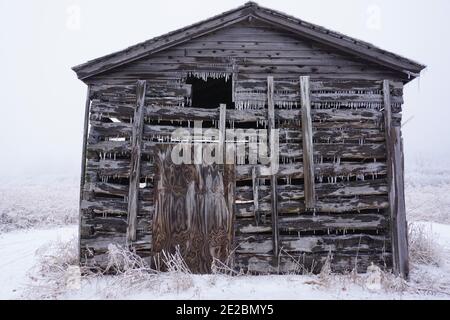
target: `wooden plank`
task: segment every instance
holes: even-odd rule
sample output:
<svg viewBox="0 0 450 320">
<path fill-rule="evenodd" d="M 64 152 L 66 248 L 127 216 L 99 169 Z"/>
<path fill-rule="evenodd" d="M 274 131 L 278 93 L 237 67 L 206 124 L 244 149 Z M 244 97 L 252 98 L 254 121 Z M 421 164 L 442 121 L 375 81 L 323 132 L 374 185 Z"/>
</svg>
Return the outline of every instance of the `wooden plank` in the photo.
<svg viewBox="0 0 450 320">
<path fill-rule="evenodd" d="M 361 94 L 357 93 L 348 93 L 335 92 L 331 93 L 324 93 L 312 94 L 311 99 L 312 104 L 329 103 L 350 104 L 354 105 L 359 104 L 377 104 L 381 105 L 383 101 L 383 94 L 372 94 L 365 93 Z M 393 97 L 392 103 L 396 103 L 403 104 L 403 97 Z"/>
<path fill-rule="evenodd" d="M 270 254 L 265 255 L 261 254 L 236 254 L 234 267 L 237 271 L 248 272 L 252 274 L 308 274 L 312 272 L 319 273 L 327 259 L 330 263 L 332 272 L 341 273 L 350 272 L 356 268 L 356 271 L 363 273 L 367 271 L 367 267 L 373 263 L 383 268 L 391 263 L 392 258 L 390 253 L 368 254 L 359 254 L 355 253 L 345 254 L 336 254 L 332 256 L 330 261 L 328 254 L 308 254 L 292 255 L 284 252 L 277 260 Z"/>
<path fill-rule="evenodd" d="M 227 160 L 226 127 L 226 112 L 227 114 L 226 104 L 221 104 L 219 110 L 220 108 L 219 123 L 219 133 L 221 158 L 223 162 L 223 178 L 224 198 L 227 205 L 228 212 L 227 223 L 227 227 L 228 245 L 233 244 L 234 231 L 235 209 L 236 185 L 236 172 L 234 163 L 228 165 Z M 231 251 L 231 248 L 227 247 L 227 251 Z"/>
<path fill-rule="evenodd" d="M 275 144 L 275 109 L 273 97 L 274 91 L 274 84 L 273 77 L 267 77 L 267 87 L 268 121 L 268 136 L 270 140 L 268 148 L 271 159 L 271 163 L 270 166 L 273 167 L 274 156 L 274 152 L 277 151 L 272 149 Z M 279 246 L 278 215 L 278 206 L 277 183 L 277 177 L 276 173 L 272 173 L 270 177 L 271 183 L 271 201 L 272 225 L 273 247 L 273 253 L 275 257 L 278 257 L 279 251 Z"/>
<path fill-rule="evenodd" d="M 382 89 L 383 81 L 375 80 L 350 80 L 334 79 L 332 80 L 318 80 L 310 81 L 310 87 L 312 94 L 329 91 L 358 92 L 379 92 L 382 96 Z M 264 79 L 240 79 L 237 84 L 236 91 L 243 91 L 266 92 L 266 84 Z M 294 92 L 295 93 L 300 94 L 299 87 L 299 83 L 298 79 L 288 80 L 277 79 L 277 86 L 275 89 L 275 93 L 282 91 Z M 390 86 L 392 96 L 402 96 L 403 87 L 403 83 L 391 81 Z M 301 64 L 307 61 L 313 61 L 319 58 L 313 57 L 305 58 L 299 57 L 289 59 L 295 62 Z M 328 58 L 321 57 L 319 60 L 330 59 L 330 55 Z M 263 61 L 268 59 L 257 59 L 257 61 Z M 336 59 L 331 59 L 333 64 Z"/>
<path fill-rule="evenodd" d="M 90 212 L 97 214 L 100 214 L 124 216 L 128 214 L 128 203 L 120 200 L 121 199 L 112 199 L 100 200 L 83 200 L 81 207 L 83 211 Z M 138 205 L 140 206 L 138 211 L 139 215 L 146 215 L 153 216 L 154 210 L 153 199 L 150 201 L 140 201 Z"/>
<path fill-rule="evenodd" d="M 140 171 L 142 140 L 144 116 L 144 109 L 146 86 L 146 81 L 138 80 L 136 87 L 136 94 L 137 96 L 136 107 L 133 120 L 133 129 L 131 143 L 131 168 L 129 181 L 130 181 L 129 187 L 128 204 L 128 218 L 127 241 L 136 241 L 136 227 L 139 204 L 138 192 L 140 187 Z"/>
<path fill-rule="evenodd" d="M 386 174 L 386 163 L 377 162 L 365 163 L 352 162 L 350 163 L 324 163 L 315 165 L 315 176 L 346 176 L 353 177 L 359 175 L 369 175 L 374 174 L 381 175 Z M 302 179 L 304 175 L 304 170 L 303 165 L 296 163 L 292 164 L 280 164 L 279 169 L 277 173 L 278 177 L 286 177 L 288 176 L 294 178 Z M 236 168 L 236 178 L 238 181 L 245 180 L 251 180 L 251 177 L 253 165 L 238 165 Z M 257 166 L 257 174 L 259 178 L 269 178 L 271 173 L 266 166 Z"/>
<path fill-rule="evenodd" d="M 87 145 L 89 125 L 90 109 L 91 101 L 90 97 L 91 93 L 91 86 L 88 85 L 86 97 L 84 122 L 82 151 L 81 164 L 81 176 L 80 183 L 79 206 L 79 219 L 78 248 L 78 252 L 79 262 L 81 262 L 81 252 L 79 249 L 81 246 L 81 227 L 83 222 L 81 212 L 82 212 L 81 208 L 81 204 L 84 197 L 84 192 L 83 192 L 86 180 L 86 172 L 87 154 L 86 156 L 87 149 Z"/>
<path fill-rule="evenodd" d="M 340 235 L 297 236 L 289 236 L 281 235 L 280 240 L 284 252 L 292 254 L 307 253 L 356 253 L 381 252 L 385 251 L 390 244 L 390 239 L 382 235 L 378 236 L 361 233 L 362 234 Z M 272 241 L 267 235 L 263 234 L 257 235 L 242 235 L 237 237 L 236 241 L 237 245 L 236 254 L 271 254 L 272 250 Z"/>
<path fill-rule="evenodd" d="M 88 192 L 93 192 L 99 194 L 112 196 L 123 197 L 127 197 L 129 192 L 129 186 L 125 185 L 103 182 L 96 182 L 94 183 L 86 183 L 84 189 Z M 153 188 L 139 189 L 139 200 L 147 200 L 152 199 L 154 192 Z M 142 169 L 141 172 L 142 175 Z"/>
<path fill-rule="evenodd" d="M 316 183 L 316 194 L 318 199 L 324 198 L 356 196 L 387 195 L 387 184 L 385 179 L 380 179 L 361 181 L 346 181 L 335 183 L 326 183 L 326 178 L 324 183 Z M 278 185 L 278 195 L 279 201 L 298 200 L 304 200 L 304 194 L 303 185 Z M 239 186 L 237 189 L 237 200 L 244 201 L 252 201 L 254 198 L 254 192 L 252 187 L 248 186 Z M 267 186 L 259 186 L 257 190 L 259 201 L 270 201 L 270 188 Z"/>
<path fill-rule="evenodd" d="M 315 192 L 314 159 L 313 141 L 311 112 L 310 95 L 311 95 L 309 86 L 310 78 L 307 76 L 302 76 L 300 79 L 301 105 L 302 133 L 303 159 L 304 173 L 305 206 L 309 210 L 314 210 L 315 206 Z"/>
<path fill-rule="evenodd" d="M 337 213 L 360 212 L 366 210 L 376 210 L 381 211 L 389 208 L 389 202 L 386 195 L 380 196 L 355 196 L 351 198 L 324 198 L 316 201 L 316 212 L 321 213 Z M 305 207 L 303 200 L 289 199 L 287 200 L 278 200 L 278 211 L 280 215 L 284 215 L 303 214 L 308 212 Z M 236 216 L 240 218 L 254 218 L 254 211 L 252 203 L 236 203 Z M 264 201 L 260 201 L 258 208 L 261 213 L 265 213 L 265 217 L 271 215 L 271 207 L 270 202 Z"/>
<path fill-rule="evenodd" d="M 226 138 L 226 104 L 220 104 L 219 111 L 219 140 L 220 152 L 219 159 L 222 159 L 222 163 L 225 164 L 226 162 L 226 142 L 225 144 Z"/>
<path fill-rule="evenodd" d="M 370 81 L 364 80 L 320 80 L 316 81 L 311 81 L 311 90 L 316 91 L 373 91 L 377 91 L 381 90 L 383 85 L 383 81 L 375 80 L 377 81 L 369 80 Z M 390 86 L 391 90 L 395 93 L 394 96 L 400 95 L 403 88 L 403 83 L 391 81 Z"/>
<path fill-rule="evenodd" d="M 401 127 L 393 125 L 392 118 L 390 88 L 390 84 L 388 80 L 383 81 L 384 103 L 384 123 L 385 127 L 387 150 L 387 173 L 389 196 L 389 208 L 391 220 L 391 235 L 392 239 L 393 265 L 394 273 L 407 279 L 409 273 L 408 258 L 407 228 L 406 223 L 405 201 L 404 194 L 404 187 L 403 154 L 401 136 Z"/>
<path fill-rule="evenodd" d="M 86 215 L 85 218 L 86 223 L 85 225 L 86 227 L 82 236 L 86 239 L 92 239 L 102 235 L 121 234 L 126 238 L 127 226 L 127 217 L 123 216 L 114 216 L 106 217 L 91 215 Z M 138 230 L 140 236 L 145 235 L 151 234 L 152 226 L 152 217 L 148 216 L 140 216 L 138 219 Z"/>
<path fill-rule="evenodd" d="M 375 124 L 382 122 L 383 113 L 377 110 L 365 109 L 342 110 L 336 109 L 315 109 L 311 111 L 311 115 L 314 126 L 329 125 L 322 122 L 343 122 L 348 125 L 354 123 L 359 129 L 364 122 Z M 190 108 L 155 106 L 147 106 L 145 109 L 145 116 L 154 118 L 160 120 L 174 120 L 178 121 L 197 120 L 207 120 L 219 119 L 219 112 L 218 108 L 214 109 L 207 108 L 208 106 L 204 106 L 205 108 Z M 91 120 L 97 120 L 108 117 L 125 118 L 131 118 L 134 113 L 134 106 L 129 104 L 115 105 L 93 99 L 91 108 L 92 112 Z M 263 121 L 267 121 L 267 115 L 265 110 L 227 110 L 227 120 L 241 123 Z M 275 120 L 298 122 L 301 116 L 301 111 L 297 109 L 290 110 L 276 109 L 275 114 Z M 394 114 L 391 119 L 400 119 L 402 115 Z M 378 126 L 366 126 L 362 128 L 368 127 L 371 128 Z"/>
<path fill-rule="evenodd" d="M 334 214 L 307 215 L 279 217 L 279 230 L 284 233 L 291 232 L 296 233 L 300 232 L 319 231 L 331 232 L 337 230 L 366 230 L 371 231 L 384 229 L 388 226 L 388 222 L 385 216 L 381 214 L 365 214 L 343 213 L 338 213 Z M 238 223 L 237 234 L 247 234 L 270 233 L 273 228 L 268 224 L 257 226 L 252 224 L 252 221 L 239 220 L 235 223 Z"/>
<path fill-rule="evenodd" d="M 327 176 L 334 177 L 338 176 L 353 177 L 360 175 L 385 175 L 387 172 L 386 164 L 381 162 L 360 163 L 356 162 L 350 162 L 348 163 L 324 163 L 315 165 L 315 176 L 323 176 L 325 182 Z M 94 171 L 101 177 L 117 177 L 128 178 L 130 171 L 130 162 L 125 160 L 114 160 L 106 158 L 98 161 L 88 160 L 87 165 L 87 170 Z M 236 181 L 252 180 L 252 168 L 256 167 L 257 178 L 269 178 L 271 173 L 265 165 L 236 165 Z M 280 164 L 279 169 L 277 173 L 278 177 L 289 177 L 303 179 L 303 166 L 298 162 L 293 164 Z M 146 161 L 141 164 L 141 175 L 150 179 L 154 177 L 155 170 L 151 162 Z"/>
<path fill-rule="evenodd" d="M 330 158 L 361 159 L 384 159 L 386 155 L 385 151 L 386 147 L 384 143 L 372 143 L 362 144 L 357 144 L 353 143 L 339 144 L 318 143 L 314 144 L 313 155 L 317 157 Z M 305 154 L 304 149 L 300 149 L 299 145 L 295 143 L 281 143 L 279 148 L 280 152 L 280 158 L 304 158 Z"/>
<path fill-rule="evenodd" d="M 255 221 L 258 226 L 260 224 L 261 218 L 259 214 L 259 188 L 260 188 L 259 184 L 259 180 L 257 177 L 257 168 L 253 166 L 252 171 L 252 190 L 253 208 L 253 212 L 255 217 Z M 242 196 L 242 190 L 238 188 L 237 190 L 238 190 L 237 194 L 238 196 Z M 271 198 L 271 194 L 270 192 L 270 196 Z"/>
<path fill-rule="evenodd" d="M 384 123 L 387 149 L 386 150 L 387 157 L 386 161 L 387 167 L 387 177 L 389 197 L 389 213 L 391 220 L 390 230 L 391 234 L 392 242 L 393 266 L 393 270 L 396 275 L 400 274 L 398 250 L 398 238 L 396 224 L 395 199 L 396 196 L 395 191 L 394 150 L 394 143 L 392 135 L 392 116 L 389 85 L 389 81 L 385 80 L 383 83 L 384 109 Z"/>
<path fill-rule="evenodd" d="M 392 128 L 394 140 L 394 157 L 395 161 L 394 163 L 396 204 L 395 202 L 396 219 L 395 223 L 396 223 L 397 234 L 398 240 L 397 239 L 398 251 L 398 262 L 399 272 L 404 278 L 408 278 L 409 274 L 409 263 L 408 240 L 408 232 L 406 214 L 404 184 L 404 163 L 403 142 L 401 136 L 401 127 L 397 126 Z"/>
</svg>

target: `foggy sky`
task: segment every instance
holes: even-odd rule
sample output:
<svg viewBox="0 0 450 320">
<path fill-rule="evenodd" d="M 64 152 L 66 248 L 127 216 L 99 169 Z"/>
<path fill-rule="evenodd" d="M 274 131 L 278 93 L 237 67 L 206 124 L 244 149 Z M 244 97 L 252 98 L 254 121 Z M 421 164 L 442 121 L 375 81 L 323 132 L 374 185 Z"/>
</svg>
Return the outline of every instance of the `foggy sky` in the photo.
<svg viewBox="0 0 450 320">
<path fill-rule="evenodd" d="M 76 65 L 209 17 L 243 4 L 246 1 L 165 1 L 131 0 L 123 1 L 101 0 L 0 0 L 0 104 L 1 116 L 0 143 L 2 155 L 0 159 L 0 177 L 48 173 L 57 174 L 78 174 L 80 167 L 82 132 L 86 87 L 70 68 Z M 269 1 L 259 0 L 258 4 L 274 9 L 372 43 L 382 48 L 405 56 L 428 66 L 421 78 L 410 83 L 405 91 L 404 119 L 409 121 L 403 128 L 407 161 L 430 153 L 441 157 L 450 155 L 449 97 L 450 91 L 447 78 L 450 73 L 450 18 L 450 1 L 444 0 L 415 1 L 408 0 L 384 1 L 346 0 L 337 1 L 329 0 L 285 0 Z"/>
</svg>

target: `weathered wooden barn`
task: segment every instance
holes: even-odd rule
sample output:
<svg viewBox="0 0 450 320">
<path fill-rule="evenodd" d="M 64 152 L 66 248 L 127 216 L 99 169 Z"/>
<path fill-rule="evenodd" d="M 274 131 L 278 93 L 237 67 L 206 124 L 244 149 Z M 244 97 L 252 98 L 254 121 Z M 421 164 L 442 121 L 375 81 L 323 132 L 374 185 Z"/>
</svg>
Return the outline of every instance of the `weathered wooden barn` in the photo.
<svg viewBox="0 0 450 320">
<path fill-rule="evenodd" d="M 404 276 L 408 275 L 408 251 L 405 209 L 401 117 L 404 85 L 418 76 L 425 66 L 369 44 L 250 2 L 242 6 L 206 20 L 75 67 L 78 78 L 88 85 L 80 198 L 80 262 L 92 266 L 105 266 L 109 244 L 117 244 L 129 247 L 157 267 L 162 250 L 173 252 L 177 246 L 189 267 L 195 272 L 211 272 L 211 263 L 217 259 L 236 269 L 257 273 L 283 273 L 310 270 L 318 271 L 327 259 L 335 272 L 356 269 L 363 272 L 371 262 Z M 228 159 L 228 129 L 267 129 L 268 137 L 274 137 L 275 129 L 279 133 L 278 148 L 268 145 L 270 155 L 278 150 L 279 170 L 275 172 L 245 156 L 232 153 L 233 164 L 176 164 L 170 156 L 176 142 L 171 134 L 181 127 L 198 143 L 215 144 Z M 219 138 L 207 141 L 202 134 L 209 127 L 220 131 Z M 198 122 L 203 127 L 195 133 Z"/>
</svg>

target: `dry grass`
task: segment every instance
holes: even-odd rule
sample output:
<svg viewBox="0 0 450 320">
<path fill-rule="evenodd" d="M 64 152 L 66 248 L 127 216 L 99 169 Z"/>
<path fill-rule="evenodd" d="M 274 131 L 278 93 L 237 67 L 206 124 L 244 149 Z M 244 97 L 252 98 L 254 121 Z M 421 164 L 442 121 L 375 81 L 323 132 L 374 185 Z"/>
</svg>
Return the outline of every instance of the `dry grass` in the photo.
<svg viewBox="0 0 450 320">
<path fill-rule="evenodd" d="M 39 262 L 29 272 L 30 282 L 24 291 L 23 298 L 30 299 L 52 299 L 65 298 L 73 292 L 80 290 L 81 286 L 93 286 L 94 296 L 101 297 L 105 299 L 113 299 L 138 293 L 145 290 L 156 294 L 161 293 L 179 292 L 187 290 L 194 286 L 192 276 L 178 249 L 174 254 L 163 253 L 161 261 L 168 268 L 168 272 L 163 273 L 150 268 L 143 258 L 127 249 L 117 245 L 109 245 L 108 250 L 108 265 L 102 272 L 93 272 L 88 268 L 78 266 L 77 239 L 73 238 L 68 242 L 56 241 L 40 248 L 36 253 Z"/>
<path fill-rule="evenodd" d="M 53 299 L 66 292 L 68 285 L 73 285 L 73 279 L 67 277 L 77 272 L 80 274 L 80 269 L 78 268 L 77 239 L 74 238 L 67 242 L 59 241 L 52 242 L 38 249 L 36 253 L 38 257 L 38 263 L 28 272 L 31 282 L 27 287 L 24 294 L 26 298 Z"/>
<path fill-rule="evenodd" d="M 432 232 L 431 228 L 427 228 L 422 225 L 411 223 L 408 227 L 408 235 L 409 245 L 410 261 L 412 264 L 416 264 L 431 265 L 438 266 L 442 264 L 442 252 L 439 247 L 435 239 L 437 235 Z"/>
<path fill-rule="evenodd" d="M 112 299 L 121 298 L 142 293 L 146 296 L 158 296 L 162 294 L 179 294 L 185 292 L 201 292 L 215 286 L 219 283 L 234 281 L 247 281 L 244 273 L 238 272 L 230 267 L 231 257 L 225 262 L 214 259 L 212 266 L 213 275 L 209 276 L 206 287 L 199 286 L 195 276 L 189 270 L 178 249 L 173 253 L 161 253 L 160 262 L 168 272 L 160 272 L 149 267 L 144 259 L 125 248 L 110 244 L 108 254 L 109 260 L 106 270 L 102 273 L 91 273 L 86 269 L 78 267 L 77 242 L 75 238 L 67 242 L 56 241 L 37 250 L 38 263 L 29 273 L 31 281 L 23 297 L 31 299 L 47 299 L 70 298 L 72 293 L 76 294 L 80 287 L 88 287 L 90 294 L 97 298 Z M 302 266 L 301 262 L 293 258 L 293 262 L 299 266 L 297 271 L 288 276 L 305 276 L 305 284 L 324 291 L 331 292 L 357 289 L 382 295 L 386 293 L 401 294 L 407 293 L 418 294 L 449 294 L 449 284 L 442 280 L 436 278 L 433 271 L 427 272 L 427 267 L 438 268 L 441 256 L 431 231 L 419 225 L 411 225 L 409 232 L 412 272 L 411 280 L 407 282 L 400 278 L 373 265 L 368 268 L 367 273 L 361 274 L 353 271 L 343 275 L 331 273 L 331 254 L 323 265 L 320 273 L 316 275 Z M 282 249 L 284 257 L 289 255 Z"/>
</svg>

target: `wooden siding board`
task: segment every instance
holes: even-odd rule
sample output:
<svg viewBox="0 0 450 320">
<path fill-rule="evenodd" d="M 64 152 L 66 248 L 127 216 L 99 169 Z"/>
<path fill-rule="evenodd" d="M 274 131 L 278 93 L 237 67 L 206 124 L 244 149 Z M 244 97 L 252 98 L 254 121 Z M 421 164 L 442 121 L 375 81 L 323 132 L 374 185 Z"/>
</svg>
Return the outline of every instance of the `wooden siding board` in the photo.
<svg viewBox="0 0 450 320">
<path fill-rule="evenodd" d="M 392 118 L 390 88 L 389 80 L 383 81 L 384 103 L 384 114 L 387 149 L 387 170 L 389 197 L 389 208 L 391 220 L 391 224 L 393 261 L 393 268 L 395 273 L 407 279 L 409 273 L 408 258 L 407 227 L 405 206 L 403 172 L 403 154 L 401 138 L 401 127 L 393 125 Z"/>
<path fill-rule="evenodd" d="M 313 144 L 312 123 L 310 97 L 310 85 L 309 87 L 310 78 L 306 76 L 300 78 L 301 106 L 302 136 L 304 176 L 305 200 L 305 205 L 307 209 L 314 210 L 315 206 L 315 190 L 314 161 L 313 157 L 314 153 Z"/>
<path fill-rule="evenodd" d="M 274 82 L 273 77 L 268 77 L 267 80 L 267 102 L 268 110 L 267 109 L 268 116 L 268 132 L 269 142 L 270 166 L 274 166 L 273 161 L 279 158 L 274 156 L 274 153 L 278 151 L 274 148 L 276 148 L 275 119 L 275 109 L 273 97 L 274 89 Z M 271 194 L 272 232 L 273 242 L 273 253 L 275 257 L 278 257 L 279 251 L 279 242 L 278 219 L 278 205 L 277 182 L 277 174 L 273 171 L 270 176 Z"/>
<path fill-rule="evenodd" d="M 141 175 L 140 173 L 142 149 L 142 140 L 144 117 L 144 109 L 146 86 L 146 81 L 138 81 L 136 85 L 136 106 L 133 119 L 133 124 L 131 144 L 131 158 L 129 186 L 128 203 L 128 222 L 127 237 L 128 241 L 136 241 L 136 230 L 137 218 L 139 207 L 139 201 L 138 192 L 140 188 L 140 179 Z"/>
</svg>

